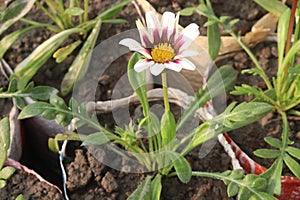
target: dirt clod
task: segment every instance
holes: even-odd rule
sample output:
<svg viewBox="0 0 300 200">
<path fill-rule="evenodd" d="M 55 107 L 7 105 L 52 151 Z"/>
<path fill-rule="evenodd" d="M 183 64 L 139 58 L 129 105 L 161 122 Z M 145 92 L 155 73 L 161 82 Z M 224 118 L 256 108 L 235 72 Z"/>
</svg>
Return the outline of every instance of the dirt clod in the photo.
<svg viewBox="0 0 300 200">
<path fill-rule="evenodd" d="M 80 150 L 76 150 L 75 154 L 75 158 L 74 162 L 70 164 L 67 168 L 68 174 L 68 180 L 66 184 L 67 184 L 68 189 L 72 191 L 82 187 L 86 185 L 91 178 L 92 176 L 92 172 L 89 168 L 88 162 L 83 153 L 83 150 L 79 149 Z"/>
<path fill-rule="evenodd" d="M 114 191 L 118 188 L 118 185 L 115 179 L 111 173 L 109 172 L 107 172 L 103 178 L 101 182 L 102 187 L 104 188 L 106 192 L 110 193 Z"/>
</svg>

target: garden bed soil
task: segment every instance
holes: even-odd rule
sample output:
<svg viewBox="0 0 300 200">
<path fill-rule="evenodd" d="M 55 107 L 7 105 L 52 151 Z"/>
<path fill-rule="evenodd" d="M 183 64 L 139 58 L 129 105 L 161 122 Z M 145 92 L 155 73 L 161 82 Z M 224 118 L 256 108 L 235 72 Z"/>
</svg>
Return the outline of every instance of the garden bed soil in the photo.
<svg viewBox="0 0 300 200">
<path fill-rule="evenodd" d="M 142 173 L 129 173 L 121 172 L 106 166 L 93 157 L 84 147 L 80 147 L 77 143 L 71 143 L 65 162 L 68 178 L 67 186 L 70 199 L 126 199 L 136 188 L 146 175 Z M 188 184 L 183 184 L 175 177 L 163 178 L 163 186 L 162 199 L 178 200 L 185 199 L 199 200 L 220 199 L 232 199 L 227 197 L 226 187 L 221 181 L 208 178 L 193 177 Z M 230 135 L 245 152 L 259 163 L 266 167 L 270 166 L 271 160 L 257 158 L 253 154 L 254 149 L 269 147 L 262 139 L 266 136 L 280 137 L 281 126 L 280 118 L 275 114 L 270 114 L 258 122 L 234 131 Z M 27 174 L 17 171 L 8 182 L 8 186 L 0 190 L 0 199 L 14 199 L 18 194 L 23 193 L 26 199 L 64 199 L 59 193 L 39 183 Z M 245 1 L 233 0 L 224 1 L 220 0 L 211 0 L 212 4 L 217 15 L 227 15 L 242 19 L 234 28 L 244 33 L 248 32 L 253 24 L 266 12 L 250 0 Z M 195 171 L 214 171 L 221 172 L 231 168 L 231 161 L 221 146 L 217 143 L 204 159 L 199 157 L 200 147 L 187 154 L 187 159 Z M 49 37 L 49 32 L 39 30 L 29 34 L 17 43 L 13 47 L 6 55 L 5 59 L 13 67 L 24 58 L 41 42 Z M 257 77 L 239 73 L 244 69 L 253 67 L 252 62 L 244 52 L 236 52 L 236 53 L 218 62 L 217 67 L 226 64 L 232 64 L 238 73 L 237 84 L 245 83 L 265 88 L 262 80 Z M 49 85 L 58 88 L 68 65 L 74 57 L 70 56 L 67 61 L 57 65 L 53 60 L 48 61 L 33 80 L 39 85 Z M 97 99 L 102 100 L 110 99 L 112 89 L 117 81 L 126 71 L 126 65 L 123 59 L 111 66 L 100 79 Z M 253 48 L 254 52 L 258 57 L 260 62 L 266 70 L 268 75 L 272 76 L 276 73 L 277 51 L 276 43 L 268 42 L 259 44 Z M 138 15 L 133 5 L 128 5 L 121 13 L 119 17 L 127 19 L 129 23 L 122 25 L 104 25 L 101 30 L 99 42 L 111 36 L 135 27 L 134 23 Z M 178 11 L 183 8 L 197 4 L 197 0 L 189 1 L 164 1 L 151 0 L 150 3 L 161 13 L 167 10 L 172 11 Z M 35 162 L 37 152 L 31 152 L 23 153 L 28 156 L 22 160 L 30 168 L 34 169 L 38 172 L 48 164 Z M 298 117 L 290 120 L 291 139 L 295 141 L 295 146 L 300 147 L 300 123 Z M 95 15 L 113 2 L 105 0 L 91 0 L 91 15 Z M 190 17 L 181 17 L 180 24 L 185 26 L 192 22 L 203 25 L 206 19 L 195 14 Z M 42 172 L 44 178 L 58 184 L 61 180 L 61 174 L 49 170 L 49 174 Z M 228 95 L 228 104 L 233 101 L 241 102 L 251 100 L 252 97 L 244 96 L 234 96 Z M 111 115 L 101 115 L 101 121 L 106 121 L 109 127 L 114 125 Z M 45 20 L 36 9 L 28 17 Z M 202 35 L 206 35 L 206 29 L 201 26 L 200 30 Z M 30 136 L 30 130 L 28 130 L 25 142 Z M 40 148 L 47 148 L 47 143 L 38 145 L 45 145 Z M 58 168 L 58 161 L 54 160 L 55 164 Z M 19 24 L 13 28 L 20 28 Z M 5 103 L 0 106 L 6 107 Z M 286 170 L 286 175 L 290 172 Z"/>
</svg>

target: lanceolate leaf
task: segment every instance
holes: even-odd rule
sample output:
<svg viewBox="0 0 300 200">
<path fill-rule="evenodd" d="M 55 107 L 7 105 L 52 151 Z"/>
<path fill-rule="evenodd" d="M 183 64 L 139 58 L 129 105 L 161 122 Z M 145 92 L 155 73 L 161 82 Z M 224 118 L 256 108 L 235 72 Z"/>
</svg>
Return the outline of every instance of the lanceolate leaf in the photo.
<svg viewBox="0 0 300 200">
<path fill-rule="evenodd" d="M 49 109 L 53 109 L 54 111 L 54 106 L 51 105 L 45 102 L 37 102 L 30 104 L 24 108 L 21 112 L 18 117 L 20 119 L 24 119 L 37 116 L 42 114 L 45 110 Z"/>
<path fill-rule="evenodd" d="M 1 170 L 3 166 L 5 161 L 6 161 L 7 155 L 7 151 L 9 147 L 10 143 L 10 130 L 9 119 L 7 118 L 5 118 L 0 121 L 0 168 Z"/>
<path fill-rule="evenodd" d="M 34 4 L 35 2 L 35 0 L 15 0 L 6 8 L 0 13 L 0 35 L 6 30 L 13 24 L 28 13 Z"/>
<path fill-rule="evenodd" d="M 61 32 L 53 36 L 49 39 L 36 48 L 28 57 L 19 64 L 17 66 L 14 73 L 13 77 L 17 79 L 18 83 L 18 89 L 22 90 L 36 73 L 45 62 L 50 58 L 53 53 L 65 40 L 68 36 L 74 33 L 82 31 L 82 29 L 78 28 L 72 28 L 74 29 L 69 29 Z"/>
<path fill-rule="evenodd" d="M 165 147 L 172 144 L 171 142 L 175 139 L 176 133 L 176 124 L 175 119 L 171 111 L 169 110 L 164 113 L 161 120 L 161 132 L 162 142 Z"/>
<path fill-rule="evenodd" d="M 188 183 L 190 181 L 192 174 L 192 170 L 190 165 L 188 161 L 181 155 L 175 152 L 171 151 L 168 151 L 164 152 L 166 157 L 167 157 L 172 160 L 174 168 L 178 177 L 180 181 L 184 183 Z"/>
<path fill-rule="evenodd" d="M 299 180 L 300 177 L 300 164 L 290 156 L 287 154 L 285 154 L 284 157 L 284 161 L 288 167 Z"/>
<path fill-rule="evenodd" d="M 69 93 L 72 89 L 74 85 L 75 81 L 82 79 L 85 74 L 90 62 L 92 51 L 95 45 L 100 29 L 102 23 L 101 20 L 98 20 L 95 26 L 84 44 L 79 53 L 76 57 L 64 78 L 61 85 L 61 91 L 63 95 L 65 95 Z"/>
<path fill-rule="evenodd" d="M 275 194 L 279 195 L 281 192 L 281 177 L 283 165 L 282 159 L 281 158 L 277 158 L 269 169 L 262 174 L 262 177 L 266 178 L 268 181 L 267 189 L 267 193 L 271 194 Z"/>
<path fill-rule="evenodd" d="M 131 0 L 123 0 L 122 2 L 115 4 L 110 8 L 105 11 L 98 16 L 97 18 L 99 18 L 103 20 L 110 19 L 114 17 L 119 14 L 119 13 L 124 6 L 131 2 Z"/>
<path fill-rule="evenodd" d="M 151 192 L 151 200 L 160 200 L 160 198 L 162 187 L 161 178 L 163 177 L 159 174 L 158 173 L 152 181 L 150 186 Z"/>
<path fill-rule="evenodd" d="M 288 7 L 284 5 L 281 1 L 277 0 L 252 0 L 268 11 L 273 14 L 279 17 L 280 17 L 283 12 L 288 9 Z"/>
<path fill-rule="evenodd" d="M 290 146 L 286 148 L 286 151 L 292 156 L 300 160 L 300 149 L 298 148 L 292 147 Z"/>
<path fill-rule="evenodd" d="M 134 53 L 130 59 L 128 63 L 128 71 L 127 69 L 128 74 L 128 78 L 132 87 L 134 90 L 142 105 L 143 109 L 143 113 L 145 117 L 149 117 L 149 106 L 147 94 L 146 81 L 146 73 L 145 71 L 139 72 L 139 73 L 134 70 L 134 66 L 138 61 L 141 58 L 138 53 Z"/>
<path fill-rule="evenodd" d="M 6 52 L 12 45 L 15 41 L 21 37 L 26 33 L 31 30 L 38 27 L 39 26 L 31 26 L 15 31 L 10 34 L 5 36 L 5 37 L 1 39 L 0 44 L 0 57 L 1 59 Z"/>
<path fill-rule="evenodd" d="M 254 155 L 264 158 L 277 158 L 281 154 L 280 150 L 270 149 L 259 149 L 255 151 L 254 150 Z"/>
<path fill-rule="evenodd" d="M 188 183 L 190 181 L 192 174 L 192 170 L 190 165 L 186 159 L 182 156 L 179 156 L 174 162 L 173 160 L 174 167 L 177 175 L 180 181 L 184 183 Z"/>
<path fill-rule="evenodd" d="M 194 13 L 196 8 L 194 7 L 189 7 L 185 8 L 181 10 L 180 11 L 180 15 L 183 16 L 190 16 Z"/>
<path fill-rule="evenodd" d="M 277 31 L 278 43 L 277 41 L 278 47 L 278 73 L 282 72 L 283 65 L 282 64 L 284 56 L 285 45 L 287 37 L 287 32 L 288 28 L 290 11 L 287 9 L 282 15 L 280 18 L 279 23 L 278 21 Z"/>
<path fill-rule="evenodd" d="M 281 148 L 282 146 L 282 141 L 276 138 L 269 137 L 265 137 L 264 139 L 266 143 L 270 144 L 272 146 L 277 148 Z"/>
<path fill-rule="evenodd" d="M 36 87 L 35 87 L 31 89 L 30 88 L 29 94 L 31 98 L 38 100 L 46 100 L 50 99 L 51 96 L 57 94 L 58 92 L 58 90 L 52 87 L 46 86 L 38 86 Z M 26 90 L 21 93 L 25 93 L 27 92 Z"/>
<path fill-rule="evenodd" d="M 220 48 L 221 43 L 220 30 L 219 31 L 218 23 L 212 23 L 214 24 L 210 24 L 207 28 L 208 42 L 208 51 L 211 58 L 213 60 L 217 58 Z"/>
<path fill-rule="evenodd" d="M 126 199 L 129 200 L 151 200 L 150 191 L 151 178 L 152 178 L 151 176 L 147 176 L 134 192 Z"/>
</svg>

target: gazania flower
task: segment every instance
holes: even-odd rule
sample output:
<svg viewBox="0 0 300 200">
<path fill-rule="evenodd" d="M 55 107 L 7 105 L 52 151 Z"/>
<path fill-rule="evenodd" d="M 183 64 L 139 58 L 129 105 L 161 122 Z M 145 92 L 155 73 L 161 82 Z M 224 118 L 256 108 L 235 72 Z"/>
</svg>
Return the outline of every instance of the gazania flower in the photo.
<svg viewBox="0 0 300 200">
<path fill-rule="evenodd" d="M 156 76 L 160 74 L 165 69 L 173 70 L 178 72 L 182 69 L 193 70 L 196 68 L 194 64 L 185 57 L 194 56 L 198 54 L 196 51 L 187 50 L 187 49 L 199 34 L 198 26 L 194 23 L 190 24 L 179 33 L 178 28 L 179 15 L 169 12 L 166 12 L 162 15 L 161 24 L 155 15 L 155 13 L 150 11 L 146 13 L 146 21 L 147 29 L 138 18 L 136 24 L 140 35 L 141 43 L 138 42 L 131 38 L 127 38 L 120 41 L 119 44 L 126 46 L 132 51 L 136 51 L 143 55 L 144 58 L 137 62 L 134 67 L 135 71 L 140 72 L 148 68 L 150 68 L 151 73 Z"/>
</svg>

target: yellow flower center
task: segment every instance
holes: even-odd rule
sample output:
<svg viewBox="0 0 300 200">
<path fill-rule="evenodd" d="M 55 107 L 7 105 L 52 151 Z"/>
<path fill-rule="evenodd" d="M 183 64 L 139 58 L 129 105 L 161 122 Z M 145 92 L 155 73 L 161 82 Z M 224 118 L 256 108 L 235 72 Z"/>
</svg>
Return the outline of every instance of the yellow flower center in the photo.
<svg viewBox="0 0 300 200">
<path fill-rule="evenodd" d="M 153 49 L 152 48 L 151 53 L 152 59 L 156 62 L 161 63 L 165 63 L 165 62 L 173 60 L 174 56 L 176 55 L 174 50 L 171 46 L 171 45 L 166 43 L 162 43 L 162 44 L 155 45 Z"/>
</svg>

